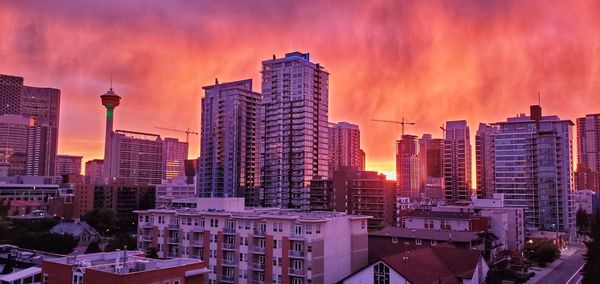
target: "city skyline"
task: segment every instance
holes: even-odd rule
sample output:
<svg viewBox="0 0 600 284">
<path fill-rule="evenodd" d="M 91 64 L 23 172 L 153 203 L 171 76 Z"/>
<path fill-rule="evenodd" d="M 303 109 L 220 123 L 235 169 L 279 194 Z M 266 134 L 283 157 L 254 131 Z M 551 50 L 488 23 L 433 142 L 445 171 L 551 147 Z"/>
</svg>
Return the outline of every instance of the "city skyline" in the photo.
<svg viewBox="0 0 600 284">
<path fill-rule="evenodd" d="M 103 108 L 98 105 L 97 96 L 108 90 L 111 73 L 114 79 L 114 88 L 124 98 L 114 128 L 160 133 L 163 138 L 177 135 L 155 131 L 154 126 L 161 125 L 183 129 L 199 130 L 201 86 L 208 84 L 216 77 L 225 82 L 251 77 L 254 81 L 253 89 L 259 89 L 260 61 L 273 55 L 296 51 L 307 52 L 331 72 L 329 121 L 347 121 L 360 126 L 368 169 L 383 172 L 392 180 L 395 170 L 394 147 L 400 131 L 392 125 L 373 123 L 371 119 L 398 119 L 404 117 L 418 124 L 407 127 L 407 134 L 430 133 L 440 138 L 439 126 L 448 120 L 465 119 L 472 127 L 481 122 L 500 121 L 507 116 L 526 111 L 527 106 L 536 102 L 540 90 L 542 105 L 546 111 L 571 120 L 596 111 L 592 107 L 600 102 L 595 93 L 599 85 L 594 67 L 600 60 L 592 47 L 600 38 L 588 29 L 599 20 L 594 18 L 595 8 L 584 2 L 573 4 L 557 3 L 551 8 L 539 3 L 469 2 L 460 4 L 437 2 L 432 4 L 382 3 L 337 5 L 323 2 L 318 8 L 283 2 L 270 9 L 264 1 L 248 10 L 213 3 L 187 7 L 166 4 L 144 7 L 139 17 L 127 17 L 141 11 L 133 4 L 116 5 L 109 1 L 100 6 L 89 2 L 76 3 L 65 10 L 59 5 L 21 1 L 2 3 L 0 30 L 8 39 L 0 45 L 0 73 L 23 76 L 27 85 L 44 86 L 62 89 L 59 154 L 83 155 L 85 160 L 103 157 Z M 160 14 L 161 8 L 180 13 L 166 25 L 152 23 Z M 295 10 L 288 25 L 283 21 L 279 9 Z M 190 145 L 190 157 L 198 157 L 198 140 L 195 136 Z M 391 6 L 406 15 L 402 18 L 385 12 Z M 29 9 L 41 9 L 44 13 L 31 17 Z M 248 24 L 238 30 L 232 27 L 241 20 Z M 557 6 L 570 5 L 557 14 L 552 12 Z M 433 103 L 444 105 L 432 115 Z M 93 57 L 86 46 L 97 45 Z M 248 34 L 268 34 L 257 38 Z M 333 48 L 342 44 L 353 48 Z M 259 23 L 252 23 L 252 19 L 264 19 Z M 432 22 L 421 26 L 425 18 Z M 223 31 L 231 31 L 231 35 L 223 36 Z M 203 17 L 191 17 L 201 12 Z"/>
</svg>

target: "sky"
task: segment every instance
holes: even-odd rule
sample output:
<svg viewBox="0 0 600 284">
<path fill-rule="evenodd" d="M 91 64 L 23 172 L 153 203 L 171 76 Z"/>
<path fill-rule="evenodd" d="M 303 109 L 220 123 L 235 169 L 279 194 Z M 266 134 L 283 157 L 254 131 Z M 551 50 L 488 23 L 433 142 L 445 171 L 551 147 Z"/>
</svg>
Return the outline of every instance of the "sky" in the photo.
<svg viewBox="0 0 600 284">
<path fill-rule="evenodd" d="M 395 142 L 401 129 L 392 124 L 373 122 L 372 119 L 399 120 L 403 117 L 417 124 L 406 129 L 411 134 L 431 133 L 436 137 L 442 137 L 440 126 L 447 120 L 467 119 L 473 138 L 479 122 L 497 122 L 520 113 L 528 113 L 529 105 L 537 103 L 539 91 L 544 112 L 572 120 L 585 114 L 600 112 L 600 63 L 600 1 L 449 1 L 102 1 L 47 1 L 8 0 L 0 2 L 0 73 L 23 76 L 27 85 L 61 88 L 59 154 L 84 155 L 84 160 L 102 158 L 105 114 L 99 98 L 110 86 L 111 74 L 114 89 L 123 98 L 115 113 L 115 128 L 156 133 L 185 140 L 185 134 L 160 130 L 155 127 L 199 130 L 202 86 L 213 84 L 216 77 L 221 82 L 252 78 L 255 91 L 260 89 L 261 61 L 293 51 L 310 52 L 312 60 L 318 62 L 330 72 L 329 120 L 333 122 L 346 121 L 360 125 L 362 146 L 366 153 L 368 169 L 384 172 L 392 179 L 395 175 Z M 190 158 L 199 156 L 199 138 L 190 136 Z"/>
</svg>

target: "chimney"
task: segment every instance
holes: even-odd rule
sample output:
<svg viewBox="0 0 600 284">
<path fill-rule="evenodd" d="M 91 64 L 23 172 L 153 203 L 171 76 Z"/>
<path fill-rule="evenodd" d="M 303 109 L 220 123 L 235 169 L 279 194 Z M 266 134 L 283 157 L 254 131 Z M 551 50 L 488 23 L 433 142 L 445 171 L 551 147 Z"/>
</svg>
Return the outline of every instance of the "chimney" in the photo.
<svg viewBox="0 0 600 284">
<path fill-rule="evenodd" d="M 215 78 L 215 85 L 218 85 L 219 83 L 218 78 Z"/>
<path fill-rule="evenodd" d="M 540 105 L 531 105 L 530 108 L 530 119 L 535 121 L 538 122 L 541 120 L 542 116 L 542 110 Z"/>
</svg>

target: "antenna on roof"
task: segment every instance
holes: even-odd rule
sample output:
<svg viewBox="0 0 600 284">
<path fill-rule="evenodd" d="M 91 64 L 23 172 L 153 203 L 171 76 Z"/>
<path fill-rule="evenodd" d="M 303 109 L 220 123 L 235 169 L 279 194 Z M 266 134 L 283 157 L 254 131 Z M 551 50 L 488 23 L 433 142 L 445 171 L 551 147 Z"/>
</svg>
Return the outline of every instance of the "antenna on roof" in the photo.
<svg viewBox="0 0 600 284">
<path fill-rule="evenodd" d="M 110 90 L 113 90 L 113 76 L 111 72 L 110 77 Z"/>
<path fill-rule="evenodd" d="M 274 53 L 273 55 L 273 60 L 277 59 L 276 58 L 276 55 Z"/>
<path fill-rule="evenodd" d="M 538 105 L 541 106 L 541 93 L 542 92 L 538 91 Z"/>
<path fill-rule="evenodd" d="M 215 85 L 218 85 L 219 83 L 218 78 L 215 78 Z"/>
</svg>

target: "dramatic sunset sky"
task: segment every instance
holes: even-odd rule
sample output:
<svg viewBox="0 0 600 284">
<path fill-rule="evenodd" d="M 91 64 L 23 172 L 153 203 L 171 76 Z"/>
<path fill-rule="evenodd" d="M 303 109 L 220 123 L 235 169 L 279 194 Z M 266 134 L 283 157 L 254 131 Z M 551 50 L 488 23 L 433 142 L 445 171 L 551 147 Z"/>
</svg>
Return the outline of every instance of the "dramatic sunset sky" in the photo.
<svg viewBox="0 0 600 284">
<path fill-rule="evenodd" d="M 254 90 L 260 90 L 260 61 L 294 51 L 308 52 L 330 72 L 330 121 L 352 121 L 361 127 L 363 147 L 367 156 L 367 168 L 391 174 L 394 170 L 394 141 L 400 134 L 395 125 L 372 122 L 372 118 L 395 120 L 405 117 L 418 123 L 406 131 L 415 134 L 430 133 L 441 137 L 440 127 L 446 120 L 467 119 L 473 137 L 479 122 L 495 122 L 528 110 L 529 105 L 537 102 L 537 92 L 541 91 L 544 113 L 572 119 L 587 113 L 600 112 L 600 2 L 596 1 L 291 1 L 131 1 L 8 1 L 0 1 L 0 73 L 24 76 L 26 85 L 55 87 L 62 90 L 59 153 L 81 155 L 87 159 L 102 158 L 105 111 L 98 97 L 109 88 L 110 73 L 114 78 L 114 90 L 124 98 L 115 115 L 115 128 L 159 133 L 163 136 L 174 136 L 185 139 L 185 135 L 157 130 L 154 126 L 200 129 L 201 86 L 212 84 L 217 76 L 221 82 L 250 78 L 254 79 Z M 198 136 L 193 139 L 190 148 L 190 158 L 199 156 Z"/>
</svg>

